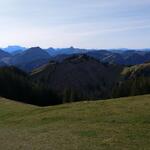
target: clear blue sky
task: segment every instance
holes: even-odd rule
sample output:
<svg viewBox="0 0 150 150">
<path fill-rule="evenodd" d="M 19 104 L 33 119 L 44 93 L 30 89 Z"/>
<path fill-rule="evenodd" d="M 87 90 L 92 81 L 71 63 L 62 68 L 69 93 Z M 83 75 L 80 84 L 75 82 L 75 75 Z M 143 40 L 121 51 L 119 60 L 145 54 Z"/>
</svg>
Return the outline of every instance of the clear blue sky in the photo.
<svg viewBox="0 0 150 150">
<path fill-rule="evenodd" d="M 119 48 L 123 47 L 130 48 L 141 48 L 150 47 L 150 0 L 0 0 L 0 48 L 9 45 L 21 45 L 29 47 L 31 46 L 52 47 L 66 47 L 73 46 L 83 48 Z"/>
</svg>

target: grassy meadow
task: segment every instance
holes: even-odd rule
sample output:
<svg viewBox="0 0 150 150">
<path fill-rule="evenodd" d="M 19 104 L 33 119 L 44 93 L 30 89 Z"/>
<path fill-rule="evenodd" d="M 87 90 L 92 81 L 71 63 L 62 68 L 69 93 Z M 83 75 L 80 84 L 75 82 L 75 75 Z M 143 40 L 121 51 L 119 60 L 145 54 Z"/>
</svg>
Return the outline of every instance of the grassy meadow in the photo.
<svg viewBox="0 0 150 150">
<path fill-rule="evenodd" d="M 43 107 L 43 108 L 35 106 L 19 103 L 2 98 L 0 98 L 0 150 L 149 150 L 150 148 L 150 95 L 141 96 L 133 97 L 102 101 L 81 102 L 77 103 L 67 104 L 57 106 Z"/>
</svg>

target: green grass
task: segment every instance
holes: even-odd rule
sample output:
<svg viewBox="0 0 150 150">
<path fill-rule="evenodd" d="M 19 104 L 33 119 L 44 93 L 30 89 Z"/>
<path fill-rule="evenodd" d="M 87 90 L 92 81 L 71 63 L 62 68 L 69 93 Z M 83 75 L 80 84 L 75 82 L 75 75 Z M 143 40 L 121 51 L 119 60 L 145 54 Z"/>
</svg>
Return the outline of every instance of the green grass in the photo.
<svg viewBox="0 0 150 150">
<path fill-rule="evenodd" d="M 144 95 L 146 96 L 141 96 L 125 98 L 113 100 L 90 102 L 82 102 L 42 108 L 34 106 L 19 103 L 0 98 L 0 149 L 3 150 L 149 150 L 150 148 L 150 95 Z"/>
</svg>

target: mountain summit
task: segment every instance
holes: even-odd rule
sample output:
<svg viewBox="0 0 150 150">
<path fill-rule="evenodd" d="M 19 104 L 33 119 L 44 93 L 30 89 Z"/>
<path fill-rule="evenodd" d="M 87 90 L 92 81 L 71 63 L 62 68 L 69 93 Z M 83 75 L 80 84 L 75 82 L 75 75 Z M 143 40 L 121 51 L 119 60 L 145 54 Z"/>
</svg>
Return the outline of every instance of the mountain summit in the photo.
<svg viewBox="0 0 150 150">
<path fill-rule="evenodd" d="M 2 49 L 7 52 L 12 53 L 16 51 L 23 51 L 27 49 L 27 48 L 20 46 L 9 46 L 5 48 Z"/>
<path fill-rule="evenodd" d="M 33 62 L 33 61 L 43 59 L 48 59 L 50 56 L 47 52 L 39 47 L 33 47 L 27 50 L 22 53 L 18 54 L 19 55 L 14 56 L 11 63 L 14 64 L 20 64 L 18 65 L 23 64 Z"/>
</svg>

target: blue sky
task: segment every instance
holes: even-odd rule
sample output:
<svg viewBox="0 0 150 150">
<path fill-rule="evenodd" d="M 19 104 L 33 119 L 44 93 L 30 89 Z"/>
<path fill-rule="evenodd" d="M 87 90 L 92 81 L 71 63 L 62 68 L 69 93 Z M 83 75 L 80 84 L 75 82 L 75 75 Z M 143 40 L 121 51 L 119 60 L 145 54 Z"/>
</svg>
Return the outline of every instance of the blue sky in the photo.
<svg viewBox="0 0 150 150">
<path fill-rule="evenodd" d="M 4 0 L 0 2 L 0 46 L 4 47 L 8 45 L 21 45 L 29 47 L 31 46 L 52 47 L 67 47 L 71 46 L 83 48 L 120 48 L 124 47 L 129 48 L 143 48 L 150 47 L 150 0 L 83 0 Z"/>
</svg>

